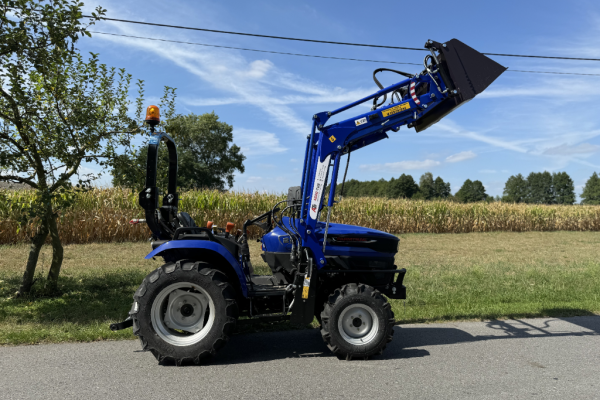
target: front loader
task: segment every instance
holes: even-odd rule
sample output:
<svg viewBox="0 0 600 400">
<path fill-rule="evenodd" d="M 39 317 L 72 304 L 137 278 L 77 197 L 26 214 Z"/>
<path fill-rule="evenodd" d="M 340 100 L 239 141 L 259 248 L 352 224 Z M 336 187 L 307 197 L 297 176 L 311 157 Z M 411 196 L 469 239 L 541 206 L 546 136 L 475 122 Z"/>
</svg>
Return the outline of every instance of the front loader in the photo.
<svg viewBox="0 0 600 400">
<path fill-rule="evenodd" d="M 114 331 L 132 326 L 144 349 L 151 351 L 160 362 L 199 363 L 215 354 L 228 341 L 240 316 L 247 317 L 239 322 L 290 320 L 291 324 L 306 325 L 316 317 L 320 323 L 323 340 L 334 354 L 343 359 L 365 359 L 382 353 L 392 338 L 395 319 L 388 299 L 406 299 L 406 287 L 402 284 L 407 270 L 394 266 L 399 240 L 397 236 L 373 229 L 330 222 L 342 156 L 353 152 L 388 137 L 388 132 L 397 132 L 403 124 L 422 132 L 487 88 L 506 68 L 457 40 L 453 39 L 445 43 L 429 41 L 424 46 L 431 52 L 425 57 L 423 70 L 415 74 L 381 68 L 374 71 L 373 77 L 380 90 L 371 95 L 335 110 L 315 114 L 306 145 L 303 170 L 299 186 L 289 188 L 287 199 L 248 222 L 236 233 L 231 223 L 224 229 L 213 226 L 197 227 L 190 215 L 178 210 L 176 144 L 166 133 L 154 132 L 154 126 L 159 122 L 158 108 L 150 105 L 146 119 L 152 128 L 148 154 L 146 184 L 139 197 L 139 204 L 145 210 L 146 222 L 152 232 L 152 251 L 145 258 L 162 257 L 166 264 L 147 275 L 134 295 L 134 300 L 128 320 L 110 326 Z M 267 276 L 254 275 L 250 256 L 248 229 L 255 225 L 263 231 L 261 239 L 262 257 L 273 272 Z M 160 192 L 156 185 L 158 145 L 166 142 L 169 154 L 168 189 L 159 206 Z M 337 123 L 327 124 L 329 118 L 372 99 L 372 110 Z M 394 72 L 407 78 L 391 86 L 383 87 L 376 78 L 376 74 L 385 71 Z M 324 192 L 329 185 L 328 201 L 324 204 Z"/>
</svg>

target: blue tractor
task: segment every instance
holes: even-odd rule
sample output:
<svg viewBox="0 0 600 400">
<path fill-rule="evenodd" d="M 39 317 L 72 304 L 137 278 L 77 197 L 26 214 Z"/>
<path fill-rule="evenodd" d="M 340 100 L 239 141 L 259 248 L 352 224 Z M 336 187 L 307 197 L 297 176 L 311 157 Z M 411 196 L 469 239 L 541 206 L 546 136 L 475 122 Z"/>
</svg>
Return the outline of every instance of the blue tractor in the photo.
<svg viewBox="0 0 600 400">
<path fill-rule="evenodd" d="M 214 355 L 230 339 L 240 316 L 247 317 L 239 321 L 268 321 L 287 320 L 296 325 L 310 324 L 315 317 L 320 322 L 322 338 L 333 354 L 345 359 L 365 359 L 381 353 L 392 339 L 395 319 L 388 299 L 406 299 L 406 289 L 403 282 L 406 271 L 394 265 L 399 239 L 388 233 L 367 228 L 330 222 L 342 156 L 353 152 L 388 137 L 388 131 L 397 132 L 403 124 L 422 132 L 487 88 L 506 68 L 457 40 L 453 39 L 445 43 L 429 41 L 424 46 L 430 51 L 425 58 L 423 71 L 415 74 L 382 68 L 374 70 L 373 78 L 381 90 L 336 110 L 317 113 L 313 117 L 312 130 L 307 138 L 303 170 L 299 186 L 291 187 L 285 200 L 253 219 L 247 220 L 237 234 L 230 228 L 198 227 L 188 213 L 178 211 L 176 144 L 166 133 L 153 132 L 158 120 L 158 107 L 149 107 L 146 121 L 153 127 L 148 154 L 146 184 L 138 199 L 152 234 L 152 252 L 145 258 L 162 257 L 166 263 L 148 275 L 134 294 L 134 301 L 127 320 L 110 326 L 114 331 L 132 326 L 144 349 L 152 352 L 159 362 L 200 363 Z M 250 258 L 248 229 L 251 225 L 262 229 L 262 257 L 273 273 L 267 276 L 255 275 Z M 158 145 L 165 142 L 169 153 L 168 190 L 159 206 L 159 190 L 156 186 Z M 374 102 L 370 111 L 336 123 L 326 124 L 331 117 L 370 100 Z M 383 71 L 394 72 L 407 78 L 389 87 L 382 87 L 375 75 Z M 323 195 L 328 185 L 329 189 L 327 205 Z"/>
</svg>

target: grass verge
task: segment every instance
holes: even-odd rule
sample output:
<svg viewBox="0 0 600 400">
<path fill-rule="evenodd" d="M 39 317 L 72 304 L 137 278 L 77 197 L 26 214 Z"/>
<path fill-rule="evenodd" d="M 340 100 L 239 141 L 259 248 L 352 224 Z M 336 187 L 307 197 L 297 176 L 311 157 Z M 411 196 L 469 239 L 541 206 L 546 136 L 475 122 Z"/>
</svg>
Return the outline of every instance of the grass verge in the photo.
<svg viewBox="0 0 600 400">
<path fill-rule="evenodd" d="M 592 232 L 534 232 L 520 233 L 497 232 L 461 234 L 402 234 L 396 264 L 408 270 L 405 282 L 408 289 L 407 301 L 391 301 L 398 322 L 402 323 L 473 319 L 493 319 L 547 316 L 552 317 L 595 314 L 600 311 L 600 234 Z M 66 246 L 58 296 L 49 296 L 44 289 L 44 279 L 51 257 L 51 249 L 45 247 L 42 252 L 35 290 L 30 296 L 16 299 L 12 297 L 18 286 L 28 249 L 25 245 L 0 246 L 0 345 L 72 341 L 89 341 L 133 338 L 130 329 L 114 333 L 108 329 L 109 323 L 124 319 L 131 305 L 132 294 L 145 276 L 163 262 L 143 259 L 150 247 L 148 243 L 108 243 Z M 252 252 L 255 267 L 259 273 L 267 273 L 268 269 L 259 256 L 258 244 L 253 242 Z M 253 328 L 264 330 L 285 329 L 287 324 L 273 324 Z"/>
</svg>

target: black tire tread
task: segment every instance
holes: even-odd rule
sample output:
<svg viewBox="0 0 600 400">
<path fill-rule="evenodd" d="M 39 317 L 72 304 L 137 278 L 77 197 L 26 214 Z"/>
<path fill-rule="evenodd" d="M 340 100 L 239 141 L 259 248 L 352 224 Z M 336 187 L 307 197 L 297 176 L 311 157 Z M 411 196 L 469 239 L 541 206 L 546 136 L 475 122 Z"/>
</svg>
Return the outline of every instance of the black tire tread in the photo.
<svg viewBox="0 0 600 400">
<path fill-rule="evenodd" d="M 172 362 L 178 366 L 190 363 L 199 364 L 215 355 L 227 342 L 235 330 L 238 314 L 238 307 L 236 299 L 236 293 L 232 285 L 228 283 L 226 275 L 209 264 L 204 262 L 184 261 L 171 262 L 167 263 L 153 271 L 145 277 L 141 284 L 134 294 L 134 302 L 130 314 L 133 321 L 133 332 L 139 339 L 143 350 L 151 352 L 160 364 Z M 177 270 L 188 271 L 194 270 L 199 274 L 210 277 L 212 281 L 217 287 L 221 288 L 221 292 L 226 303 L 226 319 L 218 336 L 213 342 L 210 349 L 189 357 L 174 357 L 166 354 L 162 354 L 158 349 L 152 347 L 140 331 L 140 326 L 136 304 L 139 304 L 147 293 L 150 286 L 155 285 L 163 279 L 168 279 L 168 276 Z"/>
<path fill-rule="evenodd" d="M 340 288 L 336 289 L 328 298 L 321 313 L 321 334 L 324 341 L 331 352 L 339 358 L 349 361 L 353 359 L 367 359 L 372 356 L 382 354 L 386 347 L 386 344 L 392 341 L 394 332 L 393 328 L 395 324 L 394 314 L 388 301 L 379 291 L 369 285 L 352 283 L 344 285 Z M 349 353 L 345 351 L 339 346 L 332 342 L 332 337 L 329 326 L 332 311 L 337 304 L 350 295 L 366 295 L 373 298 L 380 306 L 387 315 L 385 327 L 385 338 L 378 347 L 367 353 L 358 355 Z"/>
</svg>

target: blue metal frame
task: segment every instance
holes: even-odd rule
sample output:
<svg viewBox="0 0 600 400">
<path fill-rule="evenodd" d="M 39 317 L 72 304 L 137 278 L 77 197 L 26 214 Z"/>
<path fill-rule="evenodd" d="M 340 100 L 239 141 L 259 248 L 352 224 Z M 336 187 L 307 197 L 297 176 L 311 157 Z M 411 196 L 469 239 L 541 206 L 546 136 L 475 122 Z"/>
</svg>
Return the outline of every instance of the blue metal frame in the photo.
<svg viewBox="0 0 600 400">
<path fill-rule="evenodd" d="M 334 196 L 342 156 L 386 138 L 390 130 L 396 132 L 403 125 L 414 126 L 418 132 L 423 130 L 440 120 L 460 104 L 469 100 L 482 91 L 506 69 L 455 38 L 445 44 L 429 41 L 425 45 L 432 53 L 424 59 L 424 71 L 332 111 L 321 112 L 314 115 L 310 134 L 307 138 L 301 184 L 302 197 L 298 218 L 284 217 L 278 224 L 284 224 L 262 236 L 263 250 L 278 251 L 290 252 L 290 261 L 296 263 L 295 241 L 279 242 L 281 236 L 299 234 L 302 250 L 308 249 L 319 270 L 328 264 L 325 256 L 328 228 L 335 234 L 363 234 L 368 236 L 389 235 L 382 232 L 374 232 L 361 227 L 319 222 L 320 213 L 324 206 L 324 192 L 330 176 L 330 187 L 327 205 L 331 209 L 335 202 Z M 170 156 L 169 183 L 169 192 L 163 201 L 169 204 L 165 209 L 170 212 L 176 210 L 178 199 L 175 189 L 177 166 L 176 148 L 171 138 L 163 133 L 157 133 L 150 139 L 146 187 L 140 195 L 140 205 L 145 209 L 149 226 L 157 238 L 165 236 L 154 219 L 158 205 L 158 189 L 156 185 L 156 160 L 158 145 L 163 140 L 167 141 Z M 248 285 L 252 286 L 247 239 L 243 237 L 241 254 L 237 260 L 223 245 L 214 241 L 204 240 L 178 240 L 166 242 L 146 256 L 147 260 L 159 254 L 169 259 L 178 254 L 164 254 L 165 251 L 180 251 L 182 257 L 188 256 L 184 250 L 201 249 L 213 252 L 224 258 L 235 272 L 239 280 L 243 295 L 248 298 Z M 326 125 L 331 117 L 371 100 L 376 101 L 392 92 L 390 103 L 340 122 Z M 328 256 L 387 257 L 383 253 L 367 248 L 345 247 L 334 241 L 336 245 L 326 250 Z M 244 236 L 247 228 L 270 215 L 266 213 L 252 220 L 248 220 L 244 225 Z M 312 309 L 308 315 L 308 322 L 313 319 Z M 440 63 L 437 57 L 436 50 L 443 59 Z M 295 214 L 299 212 L 295 207 L 287 207 L 292 209 Z M 433 71 L 428 64 L 428 59 L 432 61 Z M 302 292 L 302 287 L 297 287 L 297 294 Z M 301 303 L 296 303 L 296 309 L 301 308 Z M 447 101 L 433 113 L 437 106 Z M 417 100 L 415 93 L 422 93 Z"/>
<path fill-rule="evenodd" d="M 413 78 L 404 80 L 331 112 L 322 112 L 314 115 L 311 133 L 307 139 L 301 189 L 304 200 L 301 205 L 300 219 L 298 227 L 302 242 L 302 246 L 310 249 L 316 262 L 317 267 L 321 268 L 327 264 L 317 233 L 318 212 L 315 219 L 310 216 L 311 199 L 315 185 L 317 166 L 331 156 L 325 172 L 325 181 L 319 189 L 320 192 L 324 191 L 329 177 L 331 177 L 328 206 L 333 207 L 337 179 L 341 156 L 388 137 L 387 132 L 416 121 L 445 99 L 447 95 L 439 91 L 429 75 L 417 75 Z M 428 93 L 421 95 L 419 99 L 421 104 L 417 105 L 408 93 L 400 102 L 390 104 L 341 122 L 325 126 L 330 117 L 370 100 L 404 87 L 409 87 L 412 82 L 419 84 L 430 83 Z M 159 255 L 168 250 L 203 249 L 214 252 L 225 258 L 234 270 L 239 279 L 243 295 L 248 296 L 245 268 L 242 258 L 237 260 L 221 244 L 205 240 L 178 240 L 164 243 L 147 255 L 146 259 Z M 341 255 L 357 255 L 357 249 L 337 248 L 334 253 Z M 438 72 L 434 76 L 444 92 L 445 86 Z M 151 139 L 151 144 L 157 145 L 162 137 L 156 136 Z M 323 208 L 324 193 L 320 194 L 319 211 Z M 377 253 L 362 250 L 360 255 L 373 256 Z"/>
<path fill-rule="evenodd" d="M 308 139 L 302 178 L 302 188 L 303 200 L 301 206 L 299 231 L 303 247 L 308 247 L 312 252 L 318 268 L 324 267 L 327 263 L 315 231 L 317 220 L 309 215 L 314 190 L 323 190 L 327 183 L 327 178 L 323 188 L 314 188 L 318 164 L 323 162 L 329 156 L 335 160 L 332 173 L 326 175 L 331 177 L 328 206 L 333 206 L 334 196 L 341 155 L 354 151 L 388 137 L 387 131 L 396 130 L 403 125 L 411 124 L 428 113 L 449 96 L 446 92 L 446 86 L 439 72 L 432 74 L 437 82 L 437 85 L 428 74 L 420 74 L 380 90 L 364 98 L 330 112 L 322 112 L 314 115 L 311 133 Z M 346 120 L 326 126 L 327 121 L 333 116 L 368 101 L 403 88 L 409 88 L 413 82 L 417 85 L 430 83 L 428 92 L 419 96 L 420 104 L 416 104 L 409 92 L 398 102 L 390 104 Z M 324 196 L 320 196 L 319 211 L 323 206 Z M 437 90 L 439 83 L 441 90 Z"/>
</svg>

